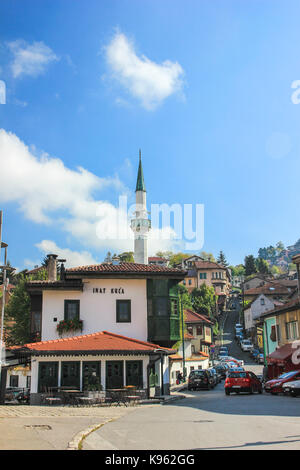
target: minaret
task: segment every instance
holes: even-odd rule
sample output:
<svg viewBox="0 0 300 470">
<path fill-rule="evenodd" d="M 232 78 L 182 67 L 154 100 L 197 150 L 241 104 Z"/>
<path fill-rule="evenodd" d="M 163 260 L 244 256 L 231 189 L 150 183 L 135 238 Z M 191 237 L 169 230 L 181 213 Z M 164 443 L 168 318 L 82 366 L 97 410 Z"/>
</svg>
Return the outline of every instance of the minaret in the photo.
<svg viewBox="0 0 300 470">
<path fill-rule="evenodd" d="M 148 233 L 151 227 L 151 222 L 148 218 L 148 213 L 146 205 L 146 192 L 142 167 L 141 156 L 141 149 L 139 152 L 139 164 L 136 188 L 136 206 L 135 217 L 131 221 L 131 228 L 134 233 L 134 259 L 135 263 L 144 264 L 148 264 L 148 254 L 147 243 Z"/>
</svg>

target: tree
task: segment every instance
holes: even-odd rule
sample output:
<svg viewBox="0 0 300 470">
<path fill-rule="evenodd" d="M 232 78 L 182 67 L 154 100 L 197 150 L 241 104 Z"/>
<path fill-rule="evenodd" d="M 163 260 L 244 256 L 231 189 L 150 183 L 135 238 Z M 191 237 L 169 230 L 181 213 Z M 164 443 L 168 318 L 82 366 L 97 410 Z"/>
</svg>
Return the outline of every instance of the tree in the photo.
<svg viewBox="0 0 300 470">
<path fill-rule="evenodd" d="M 212 253 L 204 252 L 206 251 L 201 251 L 198 255 L 206 261 L 214 262 L 216 261 Z"/>
<path fill-rule="evenodd" d="M 233 276 L 244 276 L 245 274 L 245 269 L 244 265 L 240 264 L 239 265 L 233 266 L 229 266 L 230 271 L 231 269 L 232 275 Z"/>
<path fill-rule="evenodd" d="M 191 293 L 191 298 L 193 309 L 198 313 L 207 315 L 211 316 L 215 309 L 216 303 L 216 297 L 215 292 L 213 287 L 207 286 L 204 282 L 199 288 L 195 288 Z"/>
<path fill-rule="evenodd" d="M 18 283 L 14 289 L 13 292 L 5 309 L 5 320 L 12 322 L 11 326 L 7 326 L 6 330 L 7 336 L 7 343 L 10 345 L 21 345 L 30 342 L 30 298 L 25 288 L 26 279 L 24 276 Z"/>
<path fill-rule="evenodd" d="M 257 258 L 256 261 L 256 267 L 258 272 L 262 274 L 268 274 L 269 272 L 269 265 L 267 261 L 265 259 L 261 258 Z"/>
<path fill-rule="evenodd" d="M 31 341 L 31 333 L 30 329 L 31 317 L 31 304 L 29 296 L 26 289 L 26 283 L 31 280 L 43 280 L 47 279 L 47 272 L 45 268 L 34 275 L 30 276 L 26 276 L 26 272 L 18 275 L 18 282 L 13 290 L 5 309 L 5 315 L 6 331 L 7 343 L 10 345 L 21 345 Z M 10 324 L 6 325 L 8 321 Z"/>
<path fill-rule="evenodd" d="M 124 252 L 118 255 L 121 262 L 132 263 L 134 263 L 134 259 L 133 252 Z"/>
<path fill-rule="evenodd" d="M 229 266 L 228 265 L 226 258 L 223 252 L 224 251 L 220 251 L 217 261 L 217 262 L 225 267 Z"/>
<path fill-rule="evenodd" d="M 104 260 L 105 263 L 108 263 L 112 261 L 112 259 L 111 252 L 108 252 Z"/>
<path fill-rule="evenodd" d="M 183 309 L 192 309 L 193 307 L 192 300 L 187 288 L 184 285 L 180 284 L 178 286 L 178 292 L 181 302 L 182 300 Z"/>
<path fill-rule="evenodd" d="M 245 271 L 245 275 L 248 276 L 257 272 L 257 270 L 254 256 L 253 255 L 250 255 L 246 256 L 244 261 Z"/>
</svg>

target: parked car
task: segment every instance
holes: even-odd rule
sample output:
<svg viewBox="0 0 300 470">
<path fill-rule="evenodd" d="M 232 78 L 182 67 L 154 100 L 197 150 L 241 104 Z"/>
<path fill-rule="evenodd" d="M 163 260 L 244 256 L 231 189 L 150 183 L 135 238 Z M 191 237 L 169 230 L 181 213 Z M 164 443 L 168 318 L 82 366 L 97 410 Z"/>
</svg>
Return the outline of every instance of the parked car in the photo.
<svg viewBox="0 0 300 470">
<path fill-rule="evenodd" d="M 216 369 L 212 368 L 209 368 L 208 371 L 211 375 L 213 379 L 213 386 L 215 387 L 219 382 L 220 381 L 219 376 L 217 373 Z"/>
<path fill-rule="evenodd" d="M 251 357 L 253 357 L 255 359 L 258 354 L 260 353 L 259 349 L 253 348 L 250 352 Z"/>
<path fill-rule="evenodd" d="M 300 379 L 300 370 L 295 370 L 297 371 L 284 372 L 286 373 L 281 374 L 278 378 L 267 381 L 264 386 L 266 392 L 270 393 L 274 395 L 283 392 L 283 384 L 294 381 Z"/>
<path fill-rule="evenodd" d="M 195 370 L 190 373 L 190 374 L 188 378 L 188 390 L 204 389 L 208 389 L 209 390 L 213 388 L 213 378 L 209 372 L 208 370 Z"/>
<path fill-rule="evenodd" d="M 216 364 L 215 368 L 217 372 L 221 377 L 222 379 L 226 378 L 226 374 L 228 370 L 229 366 L 225 363 L 223 364 L 221 363 L 217 365 Z"/>
<path fill-rule="evenodd" d="M 221 360 L 224 358 L 228 357 L 228 352 L 222 351 L 221 350 L 218 354 L 218 359 Z"/>
<path fill-rule="evenodd" d="M 293 381 L 287 382 L 282 385 L 282 389 L 285 394 L 288 394 L 294 397 L 300 395 L 300 380 L 297 380 Z"/>
<path fill-rule="evenodd" d="M 239 393 L 242 392 L 254 393 L 255 392 L 262 393 L 262 383 L 255 374 L 249 371 L 230 371 L 225 381 L 224 387 L 226 395 L 230 395 L 231 392 Z"/>
<path fill-rule="evenodd" d="M 244 361 L 239 359 L 237 359 L 231 356 L 226 356 L 226 357 L 221 359 L 221 362 L 235 362 L 239 365 L 237 366 L 244 366 Z"/>
<path fill-rule="evenodd" d="M 264 354 L 262 353 L 258 353 L 255 358 L 256 362 L 259 364 L 264 364 Z"/>
<path fill-rule="evenodd" d="M 236 323 L 235 326 L 235 330 L 239 330 L 238 329 L 242 330 L 243 329 L 243 325 L 239 323 Z"/>
<path fill-rule="evenodd" d="M 220 354 L 222 352 L 223 354 L 223 352 L 227 354 L 228 354 L 228 347 L 226 346 L 221 346 L 219 349 Z"/>
<path fill-rule="evenodd" d="M 247 351 L 251 351 L 249 350 L 253 349 L 253 345 L 251 341 L 247 339 L 243 339 L 240 344 L 241 344 L 241 348 L 244 352 Z"/>
</svg>

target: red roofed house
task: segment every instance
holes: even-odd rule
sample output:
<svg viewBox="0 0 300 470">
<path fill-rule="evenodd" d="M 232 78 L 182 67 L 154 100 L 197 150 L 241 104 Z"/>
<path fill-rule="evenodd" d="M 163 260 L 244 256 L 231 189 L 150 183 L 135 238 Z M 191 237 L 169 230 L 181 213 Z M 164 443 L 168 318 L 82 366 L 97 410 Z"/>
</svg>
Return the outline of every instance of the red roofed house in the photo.
<svg viewBox="0 0 300 470">
<path fill-rule="evenodd" d="M 146 210 L 146 193 L 140 157 L 136 194 L 136 200 L 143 208 L 136 211 L 132 226 L 135 236 L 135 261 L 142 260 L 137 263 L 124 263 L 112 262 L 66 269 L 62 263 L 60 267 L 60 280 L 57 279 L 57 262 L 64 262 L 57 259 L 57 255 L 48 255 L 48 281 L 29 281 L 26 286 L 31 298 L 32 316 L 31 324 L 33 337 L 40 337 L 41 341 L 14 350 L 14 354 L 32 355 L 31 403 L 38 403 L 40 394 L 45 386 L 55 383 L 56 386 L 71 385 L 82 390 L 95 375 L 105 389 L 129 385 L 134 382 L 146 389 L 150 370 L 157 375 L 160 395 L 169 393 L 169 360 L 170 348 L 180 340 L 180 325 L 178 292 L 177 285 L 184 278 L 185 272 L 181 269 L 147 264 L 147 233 L 151 227 Z M 145 233 L 141 234 L 141 227 L 145 227 Z"/>
</svg>

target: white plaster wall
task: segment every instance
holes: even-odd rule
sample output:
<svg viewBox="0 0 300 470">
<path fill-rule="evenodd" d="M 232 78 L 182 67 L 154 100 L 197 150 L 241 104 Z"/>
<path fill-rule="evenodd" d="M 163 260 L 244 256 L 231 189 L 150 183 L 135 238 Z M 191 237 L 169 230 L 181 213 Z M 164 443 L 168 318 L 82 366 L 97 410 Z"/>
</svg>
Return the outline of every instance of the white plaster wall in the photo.
<svg viewBox="0 0 300 470">
<path fill-rule="evenodd" d="M 80 300 L 80 319 L 83 320 L 83 331 L 69 334 L 61 337 L 94 333 L 100 331 L 106 331 L 142 340 L 147 342 L 147 310 L 146 279 L 105 279 L 101 280 L 97 279 L 85 280 L 84 281 L 84 291 L 43 291 L 43 298 L 42 323 L 42 341 L 56 339 L 60 338 L 56 330 L 57 323 L 64 319 L 64 299 Z M 116 323 L 116 299 L 131 300 L 131 323 Z M 93 288 L 106 289 L 105 293 L 93 293 Z M 111 289 L 118 289 L 120 288 L 124 289 L 124 293 L 111 293 Z M 54 322 L 54 318 L 57 318 L 57 322 Z"/>
<path fill-rule="evenodd" d="M 252 318 L 254 319 L 259 318 L 261 315 L 263 313 L 274 308 L 274 304 L 273 301 L 266 296 L 262 294 L 251 304 Z M 264 299 L 265 304 L 261 306 L 261 299 Z"/>
</svg>

